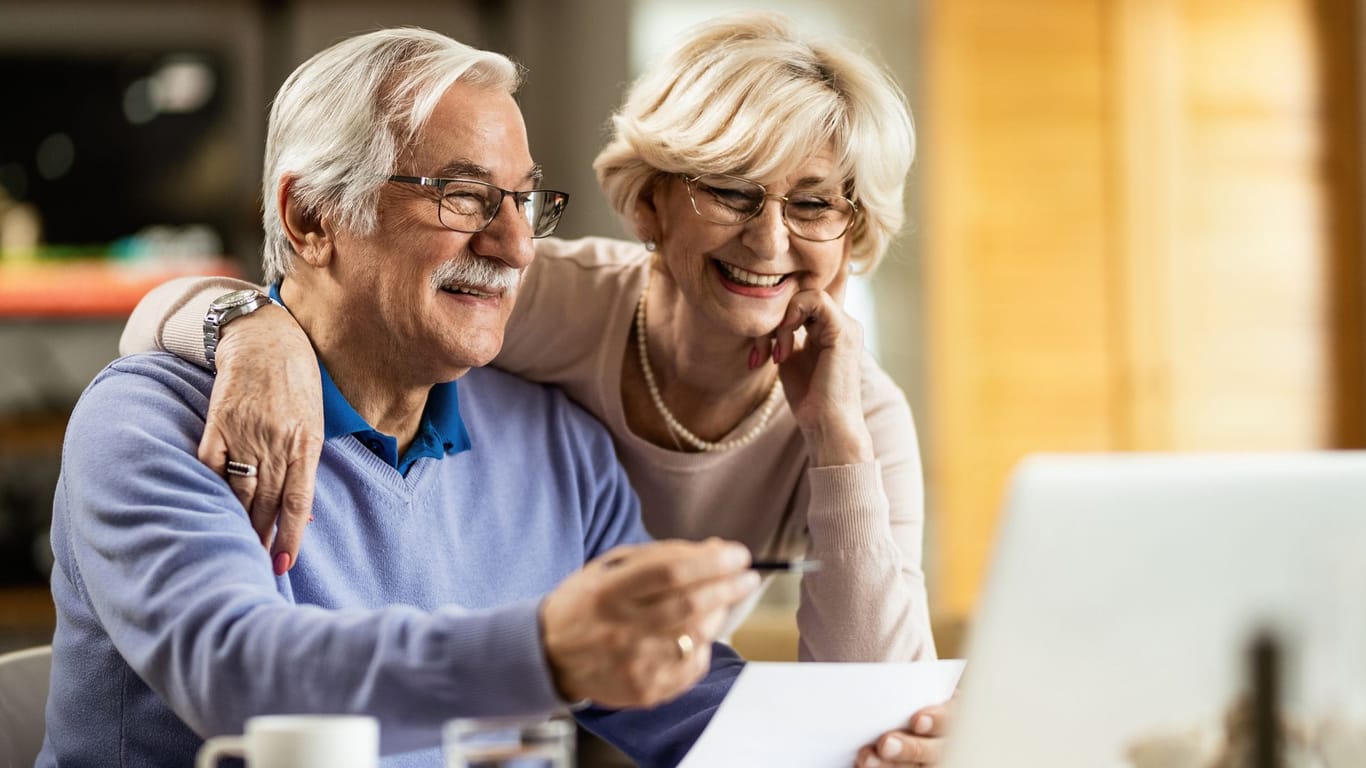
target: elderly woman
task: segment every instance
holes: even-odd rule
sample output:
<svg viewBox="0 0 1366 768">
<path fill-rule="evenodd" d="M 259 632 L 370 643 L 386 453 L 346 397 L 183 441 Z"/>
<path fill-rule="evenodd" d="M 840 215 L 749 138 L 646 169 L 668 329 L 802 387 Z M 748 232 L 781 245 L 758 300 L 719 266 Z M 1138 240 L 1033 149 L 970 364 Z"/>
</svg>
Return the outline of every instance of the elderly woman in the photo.
<svg viewBox="0 0 1366 768">
<path fill-rule="evenodd" d="M 877 66 L 841 46 L 804 40 L 780 15 L 727 16 L 690 30 L 675 49 L 632 85 L 595 166 L 601 187 L 640 244 L 597 238 L 537 241 L 537 259 L 526 271 L 496 367 L 561 387 L 610 429 L 652 535 L 693 539 L 718 536 L 746 543 L 758 559 L 814 558 L 823 568 L 801 577 L 799 658 L 832 661 L 928 660 L 935 657 L 921 563 L 923 492 L 915 429 L 903 394 L 863 349 L 861 328 L 840 306 L 848 275 L 873 269 L 902 224 L 904 187 L 915 145 L 902 92 Z M 255 477 L 229 477 L 266 539 L 280 509 L 276 569 L 287 569 L 298 552 L 322 430 L 315 358 L 287 313 L 274 307 L 230 324 L 217 354 L 220 374 L 200 458 L 221 471 L 229 459 L 260 468 Z M 204 363 L 200 330 L 210 301 L 242 283 L 211 279 L 167 284 L 143 301 L 125 333 L 123 352 L 158 346 Z M 933 707 L 913 718 L 916 734 L 888 734 L 877 743 L 883 759 L 932 762 L 945 712 Z M 436 206 L 458 205 L 433 191 Z M 860 764 L 878 764 L 866 747 Z"/>
</svg>

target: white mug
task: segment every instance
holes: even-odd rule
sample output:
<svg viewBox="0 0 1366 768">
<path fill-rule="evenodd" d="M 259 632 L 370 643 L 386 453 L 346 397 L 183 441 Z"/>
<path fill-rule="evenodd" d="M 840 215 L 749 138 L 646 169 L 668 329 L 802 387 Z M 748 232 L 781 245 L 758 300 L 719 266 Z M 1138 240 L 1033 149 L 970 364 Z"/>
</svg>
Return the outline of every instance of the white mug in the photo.
<svg viewBox="0 0 1366 768">
<path fill-rule="evenodd" d="M 219 760 L 226 757 L 244 758 L 248 768 L 378 768 L 379 725 L 376 718 L 365 716 L 321 715 L 272 715 L 254 717 L 247 720 L 244 735 L 219 736 L 208 739 L 200 749 L 196 761 L 196 768 L 217 768 Z"/>
</svg>

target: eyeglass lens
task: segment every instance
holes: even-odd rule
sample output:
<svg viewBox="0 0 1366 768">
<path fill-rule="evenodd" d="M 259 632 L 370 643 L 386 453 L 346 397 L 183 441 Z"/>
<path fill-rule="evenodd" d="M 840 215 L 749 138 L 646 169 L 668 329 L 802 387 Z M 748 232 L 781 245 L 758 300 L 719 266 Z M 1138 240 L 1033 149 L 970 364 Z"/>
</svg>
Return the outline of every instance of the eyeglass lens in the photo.
<svg viewBox="0 0 1366 768">
<path fill-rule="evenodd" d="M 445 184 L 439 209 L 441 223 L 449 229 L 465 232 L 478 232 L 488 226 L 497 214 L 506 193 L 497 187 L 476 181 L 452 180 Z M 566 206 L 568 196 L 554 190 L 532 190 L 523 192 L 508 192 L 531 227 L 533 237 L 545 237 L 553 232 Z"/>
<path fill-rule="evenodd" d="M 715 223 L 731 225 L 745 222 L 759 213 L 768 197 L 766 189 L 758 183 L 736 177 L 712 174 L 700 176 L 690 181 L 689 188 L 695 211 L 704 218 Z M 784 220 L 793 233 L 806 239 L 821 241 L 837 239 L 845 233 L 851 224 L 855 210 L 853 203 L 844 197 L 803 192 L 795 192 L 782 199 Z"/>
</svg>

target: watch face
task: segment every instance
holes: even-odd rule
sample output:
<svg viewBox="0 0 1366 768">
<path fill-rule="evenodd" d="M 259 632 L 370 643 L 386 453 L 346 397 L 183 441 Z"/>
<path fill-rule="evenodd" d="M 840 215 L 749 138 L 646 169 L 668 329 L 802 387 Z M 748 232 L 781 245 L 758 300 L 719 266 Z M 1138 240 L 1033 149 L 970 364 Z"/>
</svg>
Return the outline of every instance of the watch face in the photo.
<svg viewBox="0 0 1366 768">
<path fill-rule="evenodd" d="M 245 289 L 232 292 L 224 295 L 215 300 L 212 305 L 212 308 L 219 309 L 227 309 L 243 305 L 253 300 L 261 294 L 257 291 L 252 289 Z"/>
</svg>

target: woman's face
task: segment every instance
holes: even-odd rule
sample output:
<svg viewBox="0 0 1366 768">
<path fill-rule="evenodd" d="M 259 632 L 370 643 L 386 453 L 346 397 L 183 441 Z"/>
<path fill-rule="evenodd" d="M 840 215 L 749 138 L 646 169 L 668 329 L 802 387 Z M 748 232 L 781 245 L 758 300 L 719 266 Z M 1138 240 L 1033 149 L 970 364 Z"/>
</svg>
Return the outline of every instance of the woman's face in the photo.
<svg viewBox="0 0 1366 768">
<path fill-rule="evenodd" d="M 718 224 L 703 218 L 694 208 L 684 178 L 676 174 L 658 178 L 649 197 L 639 204 L 641 232 L 657 239 L 662 266 L 678 287 L 695 320 L 714 327 L 716 331 L 752 339 L 770 333 L 779 325 L 794 294 L 807 289 L 826 290 L 841 299 L 850 251 L 850 234 L 828 242 L 815 242 L 795 236 L 785 225 L 781 201 L 771 196 L 757 215 L 741 224 Z M 786 178 L 752 179 L 762 184 L 770 195 L 792 196 L 799 193 L 841 196 L 845 185 L 828 150 L 807 160 Z"/>
</svg>

